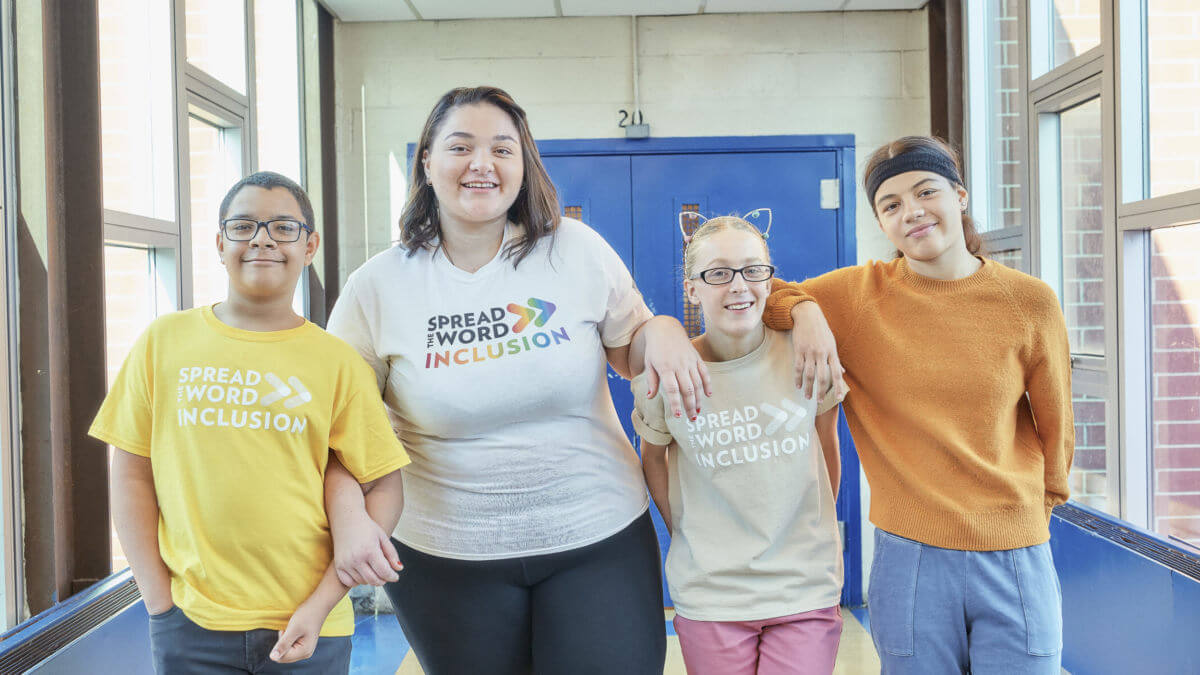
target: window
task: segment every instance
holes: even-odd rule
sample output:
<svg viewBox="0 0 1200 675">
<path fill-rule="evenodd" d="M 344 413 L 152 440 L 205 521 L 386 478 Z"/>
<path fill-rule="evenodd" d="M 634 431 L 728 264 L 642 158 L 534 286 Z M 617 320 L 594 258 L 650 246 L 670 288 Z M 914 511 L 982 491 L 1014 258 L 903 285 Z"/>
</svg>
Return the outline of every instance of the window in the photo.
<svg viewBox="0 0 1200 675">
<path fill-rule="evenodd" d="M 1149 260 L 1150 277 L 1152 432 L 1152 521 L 1154 531 L 1200 548 L 1200 263 L 1200 223 L 1154 230 L 1150 235 Z"/>
<path fill-rule="evenodd" d="M 246 13 L 245 0 L 186 0 L 185 21 L 187 62 L 238 93 L 246 94 L 247 63 L 246 56 Z"/>
<path fill-rule="evenodd" d="M 219 225 L 219 206 L 228 188 L 241 177 L 242 155 L 241 135 L 236 127 L 226 127 L 192 116 L 188 120 L 189 156 L 188 161 L 191 208 L 192 286 L 192 305 L 197 306 L 214 303 L 226 298 L 227 278 L 224 267 L 220 264 L 215 243 Z"/>
<path fill-rule="evenodd" d="M 1161 0 L 1146 0 L 1146 22 L 1147 27 L 1145 84 L 1148 118 L 1145 143 L 1148 150 L 1149 198 L 1200 188 L 1200 3 L 1165 2 Z"/>
<path fill-rule="evenodd" d="M 254 4 L 255 12 L 255 40 L 257 144 L 258 169 L 276 171 L 303 185 L 303 174 L 301 170 L 300 57 L 298 37 L 299 36 L 296 0 L 256 0 Z"/>
<path fill-rule="evenodd" d="M 171 64 L 170 14 L 168 2 L 147 3 L 142 0 L 100 0 L 99 5 L 100 37 L 99 43 L 104 190 L 105 208 L 167 221 L 175 218 L 173 107 L 174 95 Z"/>
<path fill-rule="evenodd" d="M 157 281 L 153 264 L 154 257 L 150 249 L 128 246 L 104 245 L 105 294 L 105 349 L 107 382 L 110 387 L 133 344 L 157 314 Z M 124 569 L 128 564 L 113 527 L 112 538 L 112 571 Z M 115 449 L 109 446 L 110 460 Z"/>
<path fill-rule="evenodd" d="M 1102 154 L 1100 122 L 1100 100 L 1097 98 L 1059 113 L 1059 156 L 1060 178 L 1059 201 L 1062 254 L 1062 298 L 1072 353 L 1103 356 L 1105 352 L 1104 337 L 1105 326 L 1104 293 Z"/>
</svg>

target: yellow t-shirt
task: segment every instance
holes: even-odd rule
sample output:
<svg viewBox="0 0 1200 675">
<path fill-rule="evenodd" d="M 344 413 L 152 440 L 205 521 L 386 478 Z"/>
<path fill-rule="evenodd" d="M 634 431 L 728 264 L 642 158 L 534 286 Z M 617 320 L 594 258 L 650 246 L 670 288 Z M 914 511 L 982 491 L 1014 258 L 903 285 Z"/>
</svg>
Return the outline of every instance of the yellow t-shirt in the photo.
<svg viewBox="0 0 1200 675">
<path fill-rule="evenodd" d="M 162 316 L 136 341 L 88 433 L 121 449 L 151 459 L 160 514 L 158 533 L 160 553 L 171 574 L 173 600 L 191 620 L 210 630 L 281 629 L 319 583 L 332 558 L 332 540 L 323 502 L 323 479 L 330 448 L 360 483 L 377 479 L 408 463 L 408 456 L 392 431 L 372 372 L 353 348 L 311 323 L 283 331 L 255 332 L 236 329 L 217 320 L 209 306 Z M 353 610 L 344 597 L 322 626 L 322 637 L 353 634 Z"/>
</svg>

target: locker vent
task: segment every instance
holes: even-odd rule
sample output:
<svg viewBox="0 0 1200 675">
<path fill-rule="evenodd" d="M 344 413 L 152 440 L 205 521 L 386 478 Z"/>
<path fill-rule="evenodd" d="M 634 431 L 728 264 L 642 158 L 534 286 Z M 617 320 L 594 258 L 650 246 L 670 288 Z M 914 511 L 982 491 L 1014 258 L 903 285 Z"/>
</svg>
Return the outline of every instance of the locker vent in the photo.
<svg viewBox="0 0 1200 675">
<path fill-rule="evenodd" d="M 23 673 L 112 618 L 141 597 L 131 574 L 128 570 L 110 581 L 109 587 L 91 595 L 86 591 L 65 602 L 63 606 L 50 609 L 0 638 L 0 673 Z M 15 640 L 15 644 L 7 645 L 8 640 Z M 31 629 L 30 634 L 22 635 Z"/>
<path fill-rule="evenodd" d="M 581 221 L 583 220 L 583 211 L 582 206 L 563 206 L 563 213 L 564 217 L 570 218 Z"/>
<path fill-rule="evenodd" d="M 701 308 L 688 302 L 685 291 L 683 299 L 684 317 L 684 326 L 689 337 L 696 337 L 703 332 L 703 321 Z M 699 217 L 693 215 L 681 217 L 684 232 L 690 237 L 700 225 Z M 700 207 L 699 203 L 685 203 L 680 206 L 680 212 L 699 212 Z M 686 253 L 686 246 L 682 247 Z"/>
<path fill-rule="evenodd" d="M 1196 555 L 1163 543 L 1138 531 L 1122 526 L 1107 519 L 1098 517 L 1069 504 L 1057 506 L 1054 510 L 1054 515 L 1081 528 L 1114 542 L 1195 580 L 1200 581 L 1200 558 Z"/>
</svg>

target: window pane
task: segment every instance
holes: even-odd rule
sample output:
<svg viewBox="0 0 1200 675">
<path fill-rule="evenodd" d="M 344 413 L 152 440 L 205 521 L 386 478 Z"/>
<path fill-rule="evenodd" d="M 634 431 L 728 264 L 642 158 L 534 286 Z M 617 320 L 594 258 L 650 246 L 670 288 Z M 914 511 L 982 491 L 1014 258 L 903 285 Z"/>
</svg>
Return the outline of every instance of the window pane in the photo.
<svg viewBox="0 0 1200 675">
<path fill-rule="evenodd" d="M 189 156 L 191 215 L 193 306 L 215 303 L 225 298 L 227 289 L 227 277 L 224 267 L 220 264 L 215 242 L 218 231 L 218 215 L 220 203 L 226 192 L 240 177 L 240 142 L 233 130 L 220 128 L 195 118 L 189 118 Z"/>
<path fill-rule="evenodd" d="M 1008 250 L 998 251 L 987 254 L 991 259 L 1004 265 L 1014 269 L 1020 270 L 1022 266 L 1023 254 L 1023 249 L 1012 249 Z"/>
<path fill-rule="evenodd" d="M 1104 355 L 1103 230 L 1102 207 L 1103 200 L 1100 102 L 1098 98 L 1060 113 L 1060 164 L 1063 303 L 1072 352 L 1081 354 Z"/>
<path fill-rule="evenodd" d="M 1200 187 L 1200 3 L 1166 2 L 1159 0 L 1147 0 L 1147 39 L 1148 137 L 1150 196 L 1154 197 Z"/>
<path fill-rule="evenodd" d="M 170 10 L 169 3 L 151 0 L 99 0 L 99 44 L 104 208 L 167 220 L 175 220 L 174 124 Z"/>
<path fill-rule="evenodd" d="M 105 338 L 107 383 L 110 387 L 134 342 L 155 316 L 155 281 L 151 264 L 151 253 L 148 249 L 106 245 L 104 251 Z M 112 571 L 119 571 L 129 566 L 114 529 L 111 529 L 112 553 Z M 110 460 L 115 449 L 109 446 Z"/>
<path fill-rule="evenodd" d="M 255 0 L 256 94 L 257 98 L 258 164 L 260 169 L 278 172 L 301 183 L 299 47 L 298 43 L 297 6 L 295 0 Z"/>
<path fill-rule="evenodd" d="M 999 0 L 990 3 L 987 17 L 989 53 L 987 65 L 988 71 L 988 170 L 991 175 L 989 202 L 990 213 L 986 214 L 986 221 L 977 224 L 981 231 L 1021 226 L 1022 181 L 1020 174 L 1023 141 L 1025 136 L 1022 111 L 1025 103 L 1022 97 L 1020 67 L 1023 40 L 1020 33 L 1018 20 L 1020 8 L 1018 0 Z"/>
<path fill-rule="evenodd" d="M 1100 10 L 1100 0 L 1054 0 L 1050 18 L 1053 43 L 1053 62 L 1052 67 L 1056 67 L 1100 44 L 1101 21 Z"/>
<path fill-rule="evenodd" d="M 185 19 L 187 61 L 212 76 L 239 93 L 246 93 L 245 0 L 187 0 Z"/>
<path fill-rule="evenodd" d="M 1181 227 L 1154 230 L 1151 235 L 1151 265 L 1153 433 L 1152 438 L 1153 466 L 1153 526 L 1156 531 L 1200 546 L 1200 264 L 1200 223 Z"/>
<path fill-rule="evenodd" d="M 1075 426 L 1075 452 L 1069 480 L 1069 485 L 1072 499 L 1097 509 L 1107 510 L 1106 425 L 1105 400 L 1099 397 L 1077 394 L 1073 399 L 1073 406 Z"/>
</svg>

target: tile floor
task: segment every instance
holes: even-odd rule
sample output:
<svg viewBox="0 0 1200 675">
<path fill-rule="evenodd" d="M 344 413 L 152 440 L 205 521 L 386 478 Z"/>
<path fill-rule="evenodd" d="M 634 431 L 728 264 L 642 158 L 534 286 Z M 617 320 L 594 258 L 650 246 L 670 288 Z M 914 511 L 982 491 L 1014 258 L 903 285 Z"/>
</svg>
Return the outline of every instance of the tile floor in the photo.
<svg viewBox="0 0 1200 675">
<path fill-rule="evenodd" d="M 357 617 L 351 675 L 424 675 L 394 617 L 388 613 L 375 616 L 361 616 Z M 844 628 L 834 675 L 862 675 L 879 672 L 879 662 L 869 635 L 862 622 L 866 616 L 865 611 L 848 611 L 843 609 Z M 671 622 L 673 612 L 667 610 L 665 617 L 668 639 L 667 661 L 664 675 L 686 675 L 677 637 L 675 637 Z"/>
</svg>

